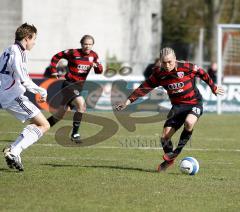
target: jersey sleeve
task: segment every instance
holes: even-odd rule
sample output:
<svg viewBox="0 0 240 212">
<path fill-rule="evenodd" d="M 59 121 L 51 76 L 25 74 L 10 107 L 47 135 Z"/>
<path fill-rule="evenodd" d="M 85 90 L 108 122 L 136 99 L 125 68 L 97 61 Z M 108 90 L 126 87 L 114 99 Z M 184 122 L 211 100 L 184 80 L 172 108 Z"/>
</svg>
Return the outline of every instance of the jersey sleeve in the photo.
<svg viewBox="0 0 240 212">
<path fill-rule="evenodd" d="M 72 50 L 70 49 L 68 50 L 62 51 L 56 54 L 52 57 L 50 65 L 50 69 L 51 73 L 57 73 L 57 68 L 56 68 L 58 63 L 60 59 L 64 59 L 68 60 L 68 59 L 71 54 Z"/>
<path fill-rule="evenodd" d="M 217 87 L 214 83 L 210 76 L 209 77 L 208 73 L 203 70 L 203 69 L 196 65 L 193 65 L 193 73 L 197 76 L 207 84 L 208 84 L 214 94 L 216 94 Z"/>
<path fill-rule="evenodd" d="M 29 80 L 27 80 L 22 83 L 25 88 L 30 92 L 35 94 L 38 93 L 44 98 L 48 97 L 47 96 L 47 92 L 46 89 L 43 88 L 37 85 L 29 78 Z"/>
<path fill-rule="evenodd" d="M 128 98 L 129 99 L 131 103 L 135 101 L 140 97 L 142 97 L 149 93 L 151 91 L 155 88 L 159 86 L 160 85 L 158 79 L 158 71 L 154 71 L 152 75 L 146 80 L 136 89 L 133 92 Z"/>
<path fill-rule="evenodd" d="M 22 60 L 22 56 L 19 52 L 19 54 L 16 52 L 11 52 L 10 56 L 10 60 L 11 66 L 14 71 L 14 73 L 15 79 L 20 80 L 21 84 L 30 92 L 35 94 L 39 92 L 42 97 L 46 97 L 47 95 L 47 91 L 43 88 L 42 88 L 35 84 L 29 76 L 26 67 L 23 65 Z"/>
<path fill-rule="evenodd" d="M 94 67 L 94 72 L 97 74 L 101 74 L 103 72 L 103 68 L 101 63 L 99 59 L 97 53 L 94 58 L 94 61 L 93 62 L 98 66 Z"/>
</svg>

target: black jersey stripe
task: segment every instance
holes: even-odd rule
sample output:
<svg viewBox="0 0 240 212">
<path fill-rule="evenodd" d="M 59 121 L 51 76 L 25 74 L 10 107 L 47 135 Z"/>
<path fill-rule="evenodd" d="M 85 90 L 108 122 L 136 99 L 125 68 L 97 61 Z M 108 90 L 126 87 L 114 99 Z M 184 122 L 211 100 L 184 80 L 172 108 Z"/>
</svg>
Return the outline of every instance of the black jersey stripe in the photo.
<svg viewBox="0 0 240 212">
<path fill-rule="evenodd" d="M 15 101 L 18 102 L 18 103 L 23 110 L 28 113 L 28 115 L 34 114 L 32 113 L 34 112 L 30 110 L 23 102 L 18 96 L 16 99 L 15 97 Z"/>
</svg>

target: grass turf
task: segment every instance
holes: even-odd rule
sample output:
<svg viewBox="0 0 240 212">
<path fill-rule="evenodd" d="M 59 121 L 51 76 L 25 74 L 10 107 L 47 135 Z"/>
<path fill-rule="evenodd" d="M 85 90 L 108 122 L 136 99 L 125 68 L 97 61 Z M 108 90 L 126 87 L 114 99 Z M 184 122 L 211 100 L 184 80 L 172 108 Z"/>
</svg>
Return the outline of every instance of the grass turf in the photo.
<svg viewBox="0 0 240 212">
<path fill-rule="evenodd" d="M 137 129 L 133 134 L 120 127 L 118 133 L 106 141 L 90 147 L 64 147 L 57 144 L 54 138 L 54 134 L 60 126 L 71 125 L 71 121 L 63 121 L 53 128 L 35 144 L 23 153 L 22 158 L 26 170 L 20 173 L 14 170 L 8 169 L 3 158 L 0 162 L 0 211 L 181 211 L 240 211 L 240 143 L 238 139 L 240 135 L 239 127 L 240 123 L 240 115 L 225 115 L 219 116 L 205 114 L 200 120 L 196 127 L 191 141 L 177 160 L 176 164 L 165 173 L 156 173 L 156 167 L 161 162 L 162 150 L 154 147 L 159 147 L 158 137 L 161 133 L 163 123 L 137 125 Z M 5 112 L 0 112 L 1 127 L 0 144 L 1 149 L 17 137 L 24 126 Z M 180 173 L 177 165 L 183 156 L 193 156 L 200 162 L 200 172 L 194 176 L 188 176 Z M 98 131 L 98 127 L 83 123 L 81 129 L 83 136 L 92 135 Z M 103 113 L 102 116 L 114 119 L 111 113 Z M 179 133 L 173 139 L 176 145 Z M 138 148 L 143 146 L 152 148 Z M 150 139 L 154 143 L 148 143 Z"/>
</svg>

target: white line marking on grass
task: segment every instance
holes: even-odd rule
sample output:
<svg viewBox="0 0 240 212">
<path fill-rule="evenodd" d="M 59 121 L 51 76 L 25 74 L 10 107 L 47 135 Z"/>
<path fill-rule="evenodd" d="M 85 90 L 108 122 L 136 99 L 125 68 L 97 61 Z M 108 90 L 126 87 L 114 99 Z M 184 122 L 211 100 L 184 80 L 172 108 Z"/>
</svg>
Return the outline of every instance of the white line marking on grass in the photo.
<svg viewBox="0 0 240 212">
<path fill-rule="evenodd" d="M 9 134 L 17 134 L 17 135 L 21 133 L 20 131 L 18 132 L 11 131 L 7 132 L 3 131 L 0 131 L 0 134 L 6 134 L 4 135 Z M 53 136 L 56 134 L 52 132 L 48 132 L 43 135 L 48 135 Z"/>
<path fill-rule="evenodd" d="M 162 150 L 162 148 L 160 147 L 153 147 L 149 146 L 145 147 L 129 146 L 88 146 L 86 147 L 80 147 L 83 148 L 102 149 L 125 149 L 144 150 Z M 212 151 L 231 152 L 240 152 L 240 149 L 228 149 L 218 148 L 214 149 L 202 148 L 184 148 L 184 150 L 189 151 Z M 38 144 L 33 144 L 36 145 L 50 147 L 60 147 L 62 146 L 56 143 L 54 144 L 48 144 L 36 143 Z M 133 135 L 127 136 L 116 135 L 113 137 L 124 138 L 130 138 L 128 137 L 135 138 L 141 138 L 142 136 L 131 136 Z M 20 132 L 11 131 L 7 132 L 3 131 L 0 131 L 0 134 L 19 134 Z M 226 139 L 220 138 L 203 138 L 206 140 L 224 140 Z M 56 134 L 53 132 L 48 132 L 44 134 L 46 135 L 53 136 Z M 230 138 L 227 140 L 231 141 L 235 141 L 237 139 L 232 139 Z M 145 137 L 153 138 L 154 136 L 143 136 Z M 0 144 L 7 144 L 4 142 L 0 142 Z M 155 136 L 156 137 L 157 137 L 157 133 Z M 73 147 L 76 148 L 78 147 Z"/>
<path fill-rule="evenodd" d="M 130 147 L 112 146 L 92 146 L 80 147 L 74 146 L 76 147 L 66 147 L 69 148 L 77 148 L 94 149 L 114 149 L 129 150 L 127 149 L 134 150 L 162 150 L 162 148 L 160 147 Z M 240 152 L 240 149 L 228 149 L 218 148 L 214 149 L 202 148 L 184 148 L 185 151 L 207 151 L 212 152 L 216 151 L 225 152 Z M 37 143 L 33 145 L 36 146 L 53 147 L 64 147 L 56 143 L 54 144 L 47 144 Z M 6 145 L 6 142 L 0 142 L 0 145 Z"/>
<path fill-rule="evenodd" d="M 125 147 L 109 146 L 88 146 L 90 147 L 86 147 L 84 148 L 103 149 L 129 149 L 140 150 L 138 149 L 143 150 L 162 150 L 162 148 L 160 147 Z M 214 151 L 231 152 L 240 152 L 240 149 L 223 149 L 219 148 L 215 149 L 211 149 L 195 148 L 184 148 L 184 150 L 189 151 Z"/>
<path fill-rule="evenodd" d="M 125 136 L 119 135 L 114 135 L 114 138 L 124 138 L 126 140 L 130 138 L 134 138 L 145 141 L 145 138 L 154 139 L 159 137 L 161 136 L 157 134 L 155 135 L 136 135 L 138 136 L 130 135 Z M 208 141 L 220 141 L 225 140 L 224 138 L 218 137 L 210 138 L 202 137 L 198 137 L 198 139 L 200 139 Z M 0 134 L 20 134 L 20 132 L 10 131 L 8 132 L 4 131 L 0 131 Z M 55 136 L 55 133 L 57 132 L 48 132 L 43 135 L 54 136 Z M 226 140 L 231 141 L 236 141 L 238 140 L 233 138 L 229 138 Z"/>
</svg>

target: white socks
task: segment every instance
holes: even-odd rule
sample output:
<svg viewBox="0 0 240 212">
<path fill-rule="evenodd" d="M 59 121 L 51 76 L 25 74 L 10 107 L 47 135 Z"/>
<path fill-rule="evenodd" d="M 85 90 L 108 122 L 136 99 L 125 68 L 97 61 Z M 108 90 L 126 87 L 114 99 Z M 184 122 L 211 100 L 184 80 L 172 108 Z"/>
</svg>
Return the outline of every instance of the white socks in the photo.
<svg viewBox="0 0 240 212">
<path fill-rule="evenodd" d="M 43 134 L 40 129 L 33 125 L 29 125 L 25 127 L 22 132 L 19 136 L 15 141 L 15 142 L 11 144 L 11 153 L 14 155 L 20 155 L 20 154 L 23 150 L 28 148 L 28 147 L 36 142 L 42 135 Z"/>
</svg>

